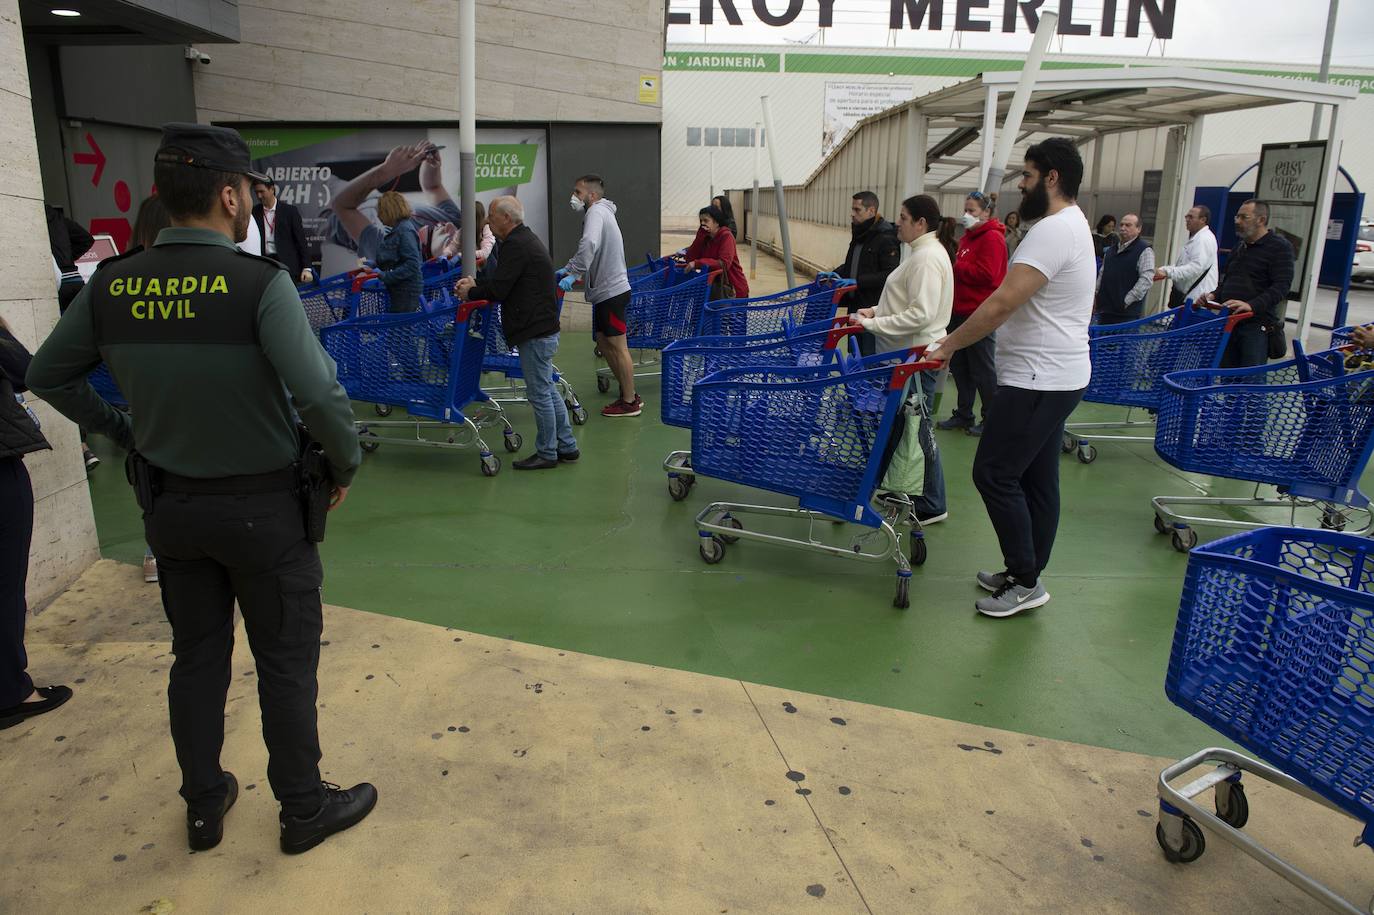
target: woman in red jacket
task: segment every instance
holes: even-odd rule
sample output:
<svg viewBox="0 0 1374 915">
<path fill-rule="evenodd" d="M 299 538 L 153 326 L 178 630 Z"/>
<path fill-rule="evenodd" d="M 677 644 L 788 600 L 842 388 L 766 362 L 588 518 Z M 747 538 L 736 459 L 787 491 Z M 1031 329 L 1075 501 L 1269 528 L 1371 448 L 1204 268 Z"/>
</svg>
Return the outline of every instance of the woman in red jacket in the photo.
<svg viewBox="0 0 1374 915">
<path fill-rule="evenodd" d="M 996 193 L 986 195 L 976 191 L 966 197 L 963 218 L 965 233 L 960 239 L 954 262 L 954 300 L 950 331 L 957 329 L 1005 279 L 1008 269 L 1008 247 L 1004 226 L 995 217 Z M 956 353 L 950 361 L 950 371 L 957 387 L 957 405 L 950 418 L 937 424 L 943 430 L 964 429 L 971 435 L 982 435 L 982 421 L 975 422 L 973 408 L 976 394 L 982 398 L 981 413 L 985 417 L 991 399 L 996 392 L 995 339 L 990 335 L 979 342 Z"/>
<path fill-rule="evenodd" d="M 722 269 L 729 288 L 723 295 L 712 296 L 716 298 L 748 298 L 749 287 L 737 254 L 736 242 L 732 233 L 726 225 L 727 217 L 716 206 L 708 206 L 699 211 L 700 227 L 696 237 L 685 253 L 688 270 L 694 269 L 698 266 Z"/>
</svg>

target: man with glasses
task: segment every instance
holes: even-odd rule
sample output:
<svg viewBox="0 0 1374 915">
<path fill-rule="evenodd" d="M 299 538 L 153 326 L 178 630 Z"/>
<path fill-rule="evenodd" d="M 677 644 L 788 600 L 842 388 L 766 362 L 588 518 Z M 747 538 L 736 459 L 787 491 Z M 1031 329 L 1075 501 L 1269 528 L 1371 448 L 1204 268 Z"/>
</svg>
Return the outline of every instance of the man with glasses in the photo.
<svg viewBox="0 0 1374 915">
<path fill-rule="evenodd" d="M 1253 312 L 1256 318 L 1239 323 L 1232 332 L 1222 360 L 1222 367 L 1243 367 L 1263 365 L 1269 360 L 1269 336 L 1282 333 L 1287 296 L 1292 286 L 1295 269 L 1293 248 L 1286 239 L 1268 228 L 1269 206 L 1262 201 L 1251 199 L 1242 204 L 1235 218 L 1235 226 L 1241 242 L 1231 254 L 1225 274 L 1215 292 L 1199 297 L 1199 303 L 1216 302 L 1235 312 Z"/>
</svg>

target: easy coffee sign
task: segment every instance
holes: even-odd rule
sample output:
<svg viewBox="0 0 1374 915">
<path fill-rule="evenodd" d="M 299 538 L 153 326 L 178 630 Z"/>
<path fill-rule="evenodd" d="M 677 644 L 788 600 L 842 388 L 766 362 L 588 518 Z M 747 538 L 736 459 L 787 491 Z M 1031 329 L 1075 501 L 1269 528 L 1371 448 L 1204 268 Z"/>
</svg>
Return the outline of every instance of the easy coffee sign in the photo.
<svg viewBox="0 0 1374 915">
<path fill-rule="evenodd" d="M 1057 0 L 889 0 L 888 30 L 909 30 L 1014 33 L 1021 29 L 1033 32 L 1038 24 L 1041 10 L 1047 8 L 1058 12 L 1057 32 L 1061 35 L 1115 37 L 1118 9 L 1125 9 L 1124 37 L 1138 37 L 1145 21 L 1156 38 L 1167 39 L 1173 36 L 1177 0 L 1076 0 Z M 819 28 L 832 28 L 837 0 L 699 0 L 696 17 L 690 12 L 669 12 L 668 25 L 714 25 L 718 11 L 725 25 L 742 26 L 745 22 L 740 10 L 765 26 L 782 27 L 792 24 L 809 8 L 817 10 Z"/>
</svg>

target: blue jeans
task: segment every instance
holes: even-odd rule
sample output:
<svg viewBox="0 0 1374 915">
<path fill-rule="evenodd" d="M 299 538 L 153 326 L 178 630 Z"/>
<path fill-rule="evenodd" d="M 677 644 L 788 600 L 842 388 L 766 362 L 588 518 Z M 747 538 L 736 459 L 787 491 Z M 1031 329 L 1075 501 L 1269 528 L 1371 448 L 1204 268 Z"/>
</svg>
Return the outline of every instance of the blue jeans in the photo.
<svg viewBox="0 0 1374 915">
<path fill-rule="evenodd" d="M 919 435 L 925 455 L 925 477 L 922 495 L 912 500 L 918 517 L 929 517 L 945 513 L 947 509 L 945 484 L 938 448 L 933 435 L 931 419 L 923 418 L 920 424 Z M 935 395 L 938 372 L 920 372 L 919 376 L 926 403 L 926 417 L 933 416 L 933 399 Z"/>
<path fill-rule="evenodd" d="M 539 456 L 555 461 L 560 452 L 567 453 L 577 449 L 565 404 L 555 384 L 553 376 L 553 359 L 558 349 L 559 333 L 520 342 L 518 349 L 521 368 L 525 381 L 528 400 L 534 411 L 537 429 L 536 449 Z"/>
</svg>

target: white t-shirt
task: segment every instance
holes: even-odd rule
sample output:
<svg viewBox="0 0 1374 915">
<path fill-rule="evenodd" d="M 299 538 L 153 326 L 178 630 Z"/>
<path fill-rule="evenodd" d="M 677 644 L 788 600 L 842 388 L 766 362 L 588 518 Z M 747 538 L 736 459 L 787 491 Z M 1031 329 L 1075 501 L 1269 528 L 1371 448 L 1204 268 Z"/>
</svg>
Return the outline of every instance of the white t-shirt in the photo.
<svg viewBox="0 0 1374 915">
<path fill-rule="evenodd" d="M 1087 387 L 1091 376 L 1088 337 L 1097 274 L 1090 225 L 1076 204 L 1038 221 L 1019 244 L 1010 263 L 1031 267 L 1046 277 L 1048 282 L 998 328 L 996 335 L 996 363 L 998 384 L 1043 391 L 1072 391 Z"/>
</svg>

